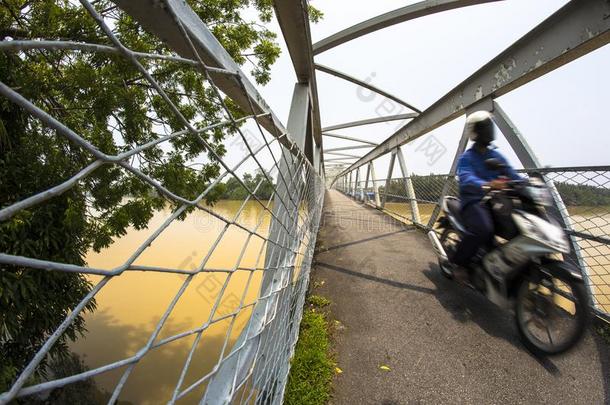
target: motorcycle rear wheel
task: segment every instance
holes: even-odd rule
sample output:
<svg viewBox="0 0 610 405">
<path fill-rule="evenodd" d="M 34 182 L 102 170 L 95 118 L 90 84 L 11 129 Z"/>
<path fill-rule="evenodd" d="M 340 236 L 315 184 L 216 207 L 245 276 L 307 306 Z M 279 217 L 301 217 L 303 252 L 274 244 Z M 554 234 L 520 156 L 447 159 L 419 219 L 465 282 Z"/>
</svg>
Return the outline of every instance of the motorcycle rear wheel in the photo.
<svg viewBox="0 0 610 405">
<path fill-rule="evenodd" d="M 556 274 L 551 277 L 546 275 L 538 283 L 526 278 L 522 281 L 518 289 L 516 300 L 516 324 L 521 340 L 528 350 L 537 355 L 555 355 L 566 351 L 574 346 L 581 338 L 586 328 L 588 317 L 588 300 L 584 285 L 581 281 L 565 276 Z M 563 332 L 562 336 L 558 335 L 558 330 Z"/>
</svg>

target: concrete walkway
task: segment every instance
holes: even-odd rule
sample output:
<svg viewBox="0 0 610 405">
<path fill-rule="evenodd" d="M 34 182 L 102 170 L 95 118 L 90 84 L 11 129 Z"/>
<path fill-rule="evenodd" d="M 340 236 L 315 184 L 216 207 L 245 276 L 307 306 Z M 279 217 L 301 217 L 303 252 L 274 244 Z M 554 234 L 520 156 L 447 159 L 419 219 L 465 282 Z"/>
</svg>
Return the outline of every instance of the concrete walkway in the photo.
<svg viewBox="0 0 610 405">
<path fill-rule="evenodd" d="M 377 210 L 361 205 L 334 190 L 327 193 L 314 270 L 315 292 L 330 298 L 333 317 L 341 322 L 337 337 L 338 366 L 344 371 L 335 378 L 334 404 L 416 404 L 420 403 L 515 404 L 610 404 L 610 360 L 606 347 L 589 333 L 579 346 L 566 355 L 540 360 L 529 354 L 520 343 L 511 317 L 489 303 L 477 293 L 466 290 L 443 278 L 438 272 L 435 258 L 424 233 L 403 225 Z M 383 365 L 388 366 L 390 371 L 379 369 Z"/>
</svg>

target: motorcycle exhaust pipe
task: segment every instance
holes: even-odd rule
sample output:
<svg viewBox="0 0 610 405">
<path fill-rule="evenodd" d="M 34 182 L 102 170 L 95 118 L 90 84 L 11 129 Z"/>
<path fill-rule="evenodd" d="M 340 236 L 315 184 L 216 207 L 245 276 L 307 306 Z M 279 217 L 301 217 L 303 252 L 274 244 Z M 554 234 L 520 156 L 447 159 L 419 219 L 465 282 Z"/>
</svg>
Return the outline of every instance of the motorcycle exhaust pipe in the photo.
<svg viewBox="0 0 610 405">
<path fill-rule="evenodd" d="M 432 230 L 427 234 L 432 244 L 433 249 L 438 257 L 443 260 L 448 260 L 448 258 L 444 249 L 436 233 Z"/>
</svg>

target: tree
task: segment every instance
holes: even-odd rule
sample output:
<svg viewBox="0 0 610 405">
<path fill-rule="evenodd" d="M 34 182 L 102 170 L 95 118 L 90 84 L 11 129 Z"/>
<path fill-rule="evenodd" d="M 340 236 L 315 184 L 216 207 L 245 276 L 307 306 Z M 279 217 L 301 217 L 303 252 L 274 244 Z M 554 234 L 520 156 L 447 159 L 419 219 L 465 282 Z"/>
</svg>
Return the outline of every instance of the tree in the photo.
<svg viewBox="0 0 610 405">
<path fill-rule="evenodd" d="M 247 186 L 250 191 L 255 191 L 254 195 L 261 201 L 266 201 L 270 199 L 273 193 L 273 183 L 269 180 L 271 177 L 270 173 L 266 175 L 258 168 L 254 176 L 249 173 L 245 173 L 242 179 L 243 183 Z M 232 177 L 222 185 L 223 187 L 222 199 L 231 200 L 245 200 L 249 195 L 249 193 L 235 177 Z"/>
<path fill-rule="evenodd" d="M 555 185 L 565 205 L 570 206 L 588 206 L 592 207 L 597 206 L 610 206 L 610 191 L 607 187 L 588 184 L 576 184 L 565 182 L 556 181 Z"/>
<path fill-rule="evenodd" d="M 437 175 L 412 175 L 411 180 L 416 197 L 420 200 L 426 200 L 432 202 L 437 201 L 441 194 L 444 185 L 446 181 L 446 177 Z M 387 193 L 386 202 L 404 202 L 407 197 L 407 192 L 405 180 L 403 178 L 390 180 L 387 186 Z M 380 186 L 378 191 L 382 194 L 386 194 L 386 186 Z"/>
<path fill-rule="evenodd" d="M 131 63 L 118 55 L 64 51 L 27 50 L 16 53 L 0 53 L 0 80 L 55 117 L 104 153 L 117 154 L 185 128 L 162 99 Z M 0 252 L 85 266 L 85 253 L 91 249 L 99 251 L 127 232 L 129 227 L 144 229 L 156 210 L 168 205 L 174 208 L 178 205 L 126 170 L 108 164 L 100 167 L 70 190 L 38 206 L 22 211 L 0 224 Z M 4 391 L 49 335 L 92 287 L 88 279 L 79 274 L 42 271 L 19 266 L 0 265 L 0 351 L 4 355 L 0 367 L 0 390 Z M 0 99 L 0 207 L 5 207 L 65 181 L 95 160 L 91 154 L 58 134 L 6 99 Z M 259 85 L 268 82 L 270 68 L 281 52 L 274 34 L 265 25 L 273 16 L 272 0 L 189 0 L 190 5 L 239 64 L 249 64 Z M 220 168 L 213 155 L 224 156 L 224 135 L 235 133 L 236 127 L 213 129 L 202 134 L 207 146 L 191 135 L 170 140 L 171 147 L 157 146 L 132 157 L 130 163 L 174 193 L 191 200 L 219 175 Z M 71 0 L 0 0 L 0 38 L 65 40 L 111 45 L 110 41 L 84 9 Z M 199 128 L 224 120 L 222 107 L 214 92 L 197 68 L 170 61 L 142 60 L 143 64 L 190 123 Z M 165 46 L 107 0 L 98 0 L 94 6 L 110 24 L 119 40 L 128 48 L 139 52 L 171 54 Z M 67 343 L 86 332 L 84 319 L 80 315 L 54 347 L 50 358 L 68 357 Z M 224 191 L 220 186 L 205 198 L 212 205 Z M 229 100 L 224 100 L 236 118 L 245 115 Z M 243 17 L 248 8 L 256 10 L 259 18 L 250 20 Z M 318 20 L 322 14 L 312 8 L 312 20 Z M 85 311 L 96 309 L 93 300 Z M 37 372 L 44 373 L 44 364 Z"/>
</svg>

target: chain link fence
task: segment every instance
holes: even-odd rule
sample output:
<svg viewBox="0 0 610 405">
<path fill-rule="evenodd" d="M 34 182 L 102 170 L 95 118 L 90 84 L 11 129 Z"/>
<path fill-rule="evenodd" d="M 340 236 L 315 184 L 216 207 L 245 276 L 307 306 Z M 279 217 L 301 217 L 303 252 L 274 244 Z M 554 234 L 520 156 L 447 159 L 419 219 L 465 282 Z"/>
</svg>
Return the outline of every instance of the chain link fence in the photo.
<svg viewBox="0 0 610 405">
<path fill-rule="evenodd" d="M 170 213 L 156 226 L 147 227 L 144 219 L 135 226 L 147 235 L 120 265 L 105 269 L 51 258 L 0 252 L 1 271 L 17 275 L 41 272 L 71 274 L 90 283 L 86 293 L 38 347 L 1 396 L 0 402 L 44 400 L 53 394 L 108 373 L 119 376 L 106 389 L 104 402 L 129 401 L 224 403 L 280 403 L 297 337 L 324 195 L 324 181 L 285 131 L 267 131 L 261 123 L 273 120 L 273 113 L 256 108 L 248 89 L 252 86 L 241 72 L 207 65 L 195 44 L 193 34 L 184 27 L 172 2 L 163 2 L 163 10 L 173 14 L 176 25 L 193 58 L 184 58 L 163 47 L 153 54 L 129 49 L 117 33 L 119 8 L 101 9 L 105 2 L 80 1 L 90 20 L 87 27 L 107 39 L 102 43 L 89 44 L 69 41 L 1 41 L 0 50 L 21 60 L 46 59 L 73 69 L 75 75 L 79 64 L 107 67 L 105 60 L 125 66 L 133 80 L 122 79 L 126 90 L 146 86 L 145 103 L 151 103 L 147 112 L 146 141 L 133 140 L 130 126 L 119 117 L 109 120 L 104 132 L 121 146 L 116 151 L 91 136 L 85 122 L 82 133 L 73 129 L 74 122 L 67 112 L 35 104 L 22 95 L 19 87 L 0 82 L 2 103 L 12 103 L 26 114 L 26 130 L 45 140 L 64 145 L 67 153 L 79 155 L 83 167 L 75 173 L 63 173 L 63 181 L 25 196 L 17 194 L 11 203 L 0 208 L 0 223 L 8 229 L 76 191 L 86 202 L 82 211 L 100 225 L 105 211 L 95 191 L 112 186 L 103 182 L 122 182 L 134 185 L 118 205 L 128 207 L 145 195 L 155 202 L 155 209 Z M 156 274 L 180 276 L 179 286 L 165 305 L 145 343 L 125 357 L 61 374 L 49 370 L 55 347 L 75 339 L 65 335 L 86 311 L 95 313 L 95 300 L 121 278 L 137 272 L 142 282 Z M 124 398 L 124 392 L 139 365 L 155 353 L 180 342 L 182 349 L 176 352 L 181 364 L 171 381 L 157 381 L 168 386 L 166 398 Z M 197 220 L 202 214 L 211 225 L 203 228 L 197 252 L 176 267 L 140 262 L 150 249 L 163 248 L 164 234 L 179 221 Z M 190 324 L 168 334 L 166 325 L 185 295 L 194 292 L 209 294 L 188 302 L 200 310 Z M 208 99 L 192 99 L 184 86 L 169 90 L 162 72 L 169 64 L 180 67 L 175 74 L 188 75 L 192 87 L 203 86 Z M 215 82 L 228 79 L 233 83 L 232 92 L 248 100 L 248 108 L 236 109 L 236 103 Z M 218 204 L 231 191 L 238 201 L 232 209 L 220 209 Z M 215 123 L 196 108 L 202 104 L 216 108 Z M 180 175 L 190 180 L 182 188 L 176 180 Z M 2 343 L 10 344 L 12 336 L 1 334 Z M 166 363 L 155 364 L 160 376 Z M 136 304 L 139 296 L 122 296 Z M 256 212 L 255 218 L 244 219 L 246 212 Z M 198 32 L 208 30 L 199 20 Z M 34 299 L 28 305 L 47 305 Z M 167 247 L 166 255 L 177 254 Z M 122 243 L 120 234 L 113 243 Z M 201 368 L 201 352 L 206 366 Z M 105 176 L 110 169 L 116 175 Z"/>
<path fill-rule="evenodd" d="M 534 172 L 542 174 L 550 185 L 557 205 L 548 212 L 562 224 L 572 241 L 573 251 L 566 259 L 582 270 L 591 295 L 594 309 L 603 317 L 610 320 L 610 165 L 597 167 L 568 167 L 519 170 L 524 176 Z M 434 222 L 440 213 L 439 201 L 443 195 L 458 196 L 458 185 L 454 176 L 444 175 L 412 175 L 407 178 L 392 178 L 388 180 L 362 181 L 355 182 L 355 177 L 349 183 L 349 175 L 345 181 L 340 180 L 335 184 L 335 188 L 347 195 L 379 209 L 404 222 L 426 229 L 433 229 Z M 409 182 L 414 194 L 409 196 Z M 375 192 L 380 203 L 375 203 Z"/>
</svg>

